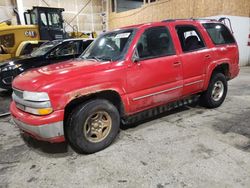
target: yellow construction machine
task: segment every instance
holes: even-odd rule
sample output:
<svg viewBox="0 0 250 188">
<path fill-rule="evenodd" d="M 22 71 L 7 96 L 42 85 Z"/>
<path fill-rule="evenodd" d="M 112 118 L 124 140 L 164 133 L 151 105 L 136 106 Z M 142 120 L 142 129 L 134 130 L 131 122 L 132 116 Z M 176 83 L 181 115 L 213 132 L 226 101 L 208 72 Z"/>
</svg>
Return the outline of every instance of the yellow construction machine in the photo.
<svg viewBox="0 0 250 188">
<path fill-rule="evenodd" d="M 25 21 L 26 25 L 14 25 L 8 24 L 4 22 L 0 24 L 0 62 L 13 57 L 17 57 L 21 55 L 29 54 L 35 48 L 40 46 L 44 42 L 50 40 L 62 39 L 72 37 L 77 37 L 81 36 L 83 38 L 89 37 L 89 35 L 81 34 L 77 32 L 73 32 L 70 34 L 66 33 L 63 27 L 63 23 L 64 21 L 62 16 L 63 8 L 41 7 L 34 7 L 30 10 L 27 10 L 24 14 Z M 92 33 L 92 37 L 97 35 Z"/>
</svg>

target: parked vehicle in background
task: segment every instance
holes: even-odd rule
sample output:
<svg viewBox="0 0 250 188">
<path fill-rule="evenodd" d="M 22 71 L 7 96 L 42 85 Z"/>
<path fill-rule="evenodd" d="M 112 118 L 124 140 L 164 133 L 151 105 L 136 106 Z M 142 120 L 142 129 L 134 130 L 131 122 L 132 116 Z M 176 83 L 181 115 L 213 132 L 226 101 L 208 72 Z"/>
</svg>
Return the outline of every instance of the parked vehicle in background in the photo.
<svg viewBox="0 0 250 188">
<path fill-rule="evenodd" d="M 51 64 L 60 62 L 79 57 L 83 52 L 91 43 L 94 39 L 66 39 L 64 40 L 56 40 L 44 43 L 44 44 L 30 54 L 28 55 L 22 56 L 8 60 L 1 64 L 0 65 L 0 88 L 11 90 L 12 86 L 11 85 L 12 81 L 15 77 L 23 72 L 28 70 L 32 68 L 35 68 Z"/>
<path fill-rule="evenodd" d="M 42 43 L 48 41 L 56 40 L 60 40 L 68 38 L 90 38 L 90 37 L 94 38 L 97 36 L 96 32 L 87 33 L 79 32 L 77 27 L 73 27 L 73 31 L 68 33 L 64 29 L 64 21 L 63 14 L 64 8 L 47 7 L 43 7 L 35 6 L 25 12 L 24 11 L 25 25 L 13 25 L 8 21 L 4 21 L 0 23 L 0 63 L 5 60 L 16 57 L 26 54 L 36 48 Z M 17 20 L 19 20 L 19 16 L 17 13 Z"/>
<path fill-rule="evenodd" d="M 192 20 L 168 20 L 160 22 L 137 25 L 123 28 L 103 34 L 94 42 L 88 48 L 78 60 L 48 66 L 26 72 L 15 79 L 13 83 L 13 101 L 11 105 L 11 112 L 14 122 L 25 132 L 38 139 L 53 142 L 61 142 L 66 139 L 75 150 L 82 153 L 92 153 L 102 150 L 111 144 L 118 134 L 121 120 L 124 124 L 132 118 L 136 120 L 150 116 L 189 102 L 193 97 L 201 96 L 201 101 L 207 108 L 216 108 L 222 104 L 227 94 L 227 81 L 237 76 L 239 72 L 239 57 L 238 48 L 234 38 L 227 27 L 220 22 L 213 20 Z"/>
</svg>

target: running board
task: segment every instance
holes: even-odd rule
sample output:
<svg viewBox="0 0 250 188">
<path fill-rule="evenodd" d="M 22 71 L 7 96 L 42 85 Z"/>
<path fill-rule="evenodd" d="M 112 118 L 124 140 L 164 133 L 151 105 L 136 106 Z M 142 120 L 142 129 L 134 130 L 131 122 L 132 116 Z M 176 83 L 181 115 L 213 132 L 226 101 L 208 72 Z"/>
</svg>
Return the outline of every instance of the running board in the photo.
<svg viewBox="0 0 250 188">
<path fill-rule="evenodd" d="M 166 104 L 167 105 L 164 105 L 149 109 L 130 116 L 124 117 L 122 119 L 122 124 L 132 124 L 140 121 L 146 119 L 153 117 L 168 111 L 178 108 L 183 106 L 192 104 L 198 101 L 200 96 L 201 95 L 192 95 L 192 96 L 185 98 L 181 100 Z"/>
</svg>

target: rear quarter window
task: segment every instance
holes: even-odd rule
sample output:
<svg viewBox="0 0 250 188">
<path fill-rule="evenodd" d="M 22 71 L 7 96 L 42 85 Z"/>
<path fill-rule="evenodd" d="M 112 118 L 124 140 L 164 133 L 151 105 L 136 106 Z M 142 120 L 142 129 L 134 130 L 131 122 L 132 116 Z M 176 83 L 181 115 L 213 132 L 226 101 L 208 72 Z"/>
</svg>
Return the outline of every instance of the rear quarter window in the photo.
<svg viewBox="0 0 250 188">
<path fill-rule="evenodd" d="M 224 25 L 219 23 L 206 23 L 202 25 L 204 26 L 204 27 L 208 33 L 210 37 L 215 45 L 228 44 L 235 43 L 235 41 L 231 33 L 228 28 Z"/>
</svg>

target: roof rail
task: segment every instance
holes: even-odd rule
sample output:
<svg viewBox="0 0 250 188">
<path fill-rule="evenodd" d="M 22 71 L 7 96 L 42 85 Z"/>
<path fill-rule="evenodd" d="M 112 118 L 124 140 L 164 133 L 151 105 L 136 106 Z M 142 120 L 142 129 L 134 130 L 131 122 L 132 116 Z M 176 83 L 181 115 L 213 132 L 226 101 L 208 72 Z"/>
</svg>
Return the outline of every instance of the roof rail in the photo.
<svg viewBox="0 0 250 188">
<path fill-rule="evenodd" d="M 190 19 L 165 19 L 167 20 L 162 20 L 162 22 L 172 22 L 180 20 L 192 20 Z"/>
<path fill-rule="evenodd" d="M 203 21 L 219 21 L 215 19 L 203 18 L 196 18 L 192 20 Z"/>
<path fill-rule="evenodd" d="M 170 19 L 162 20 L 162 22 L 167 22 L 182 21 L 188 20 L 193 21 L 218 21 L 215 19 L 211 19 L 197 18 L 189 18 L 185 19 Z"/>
</svg>

